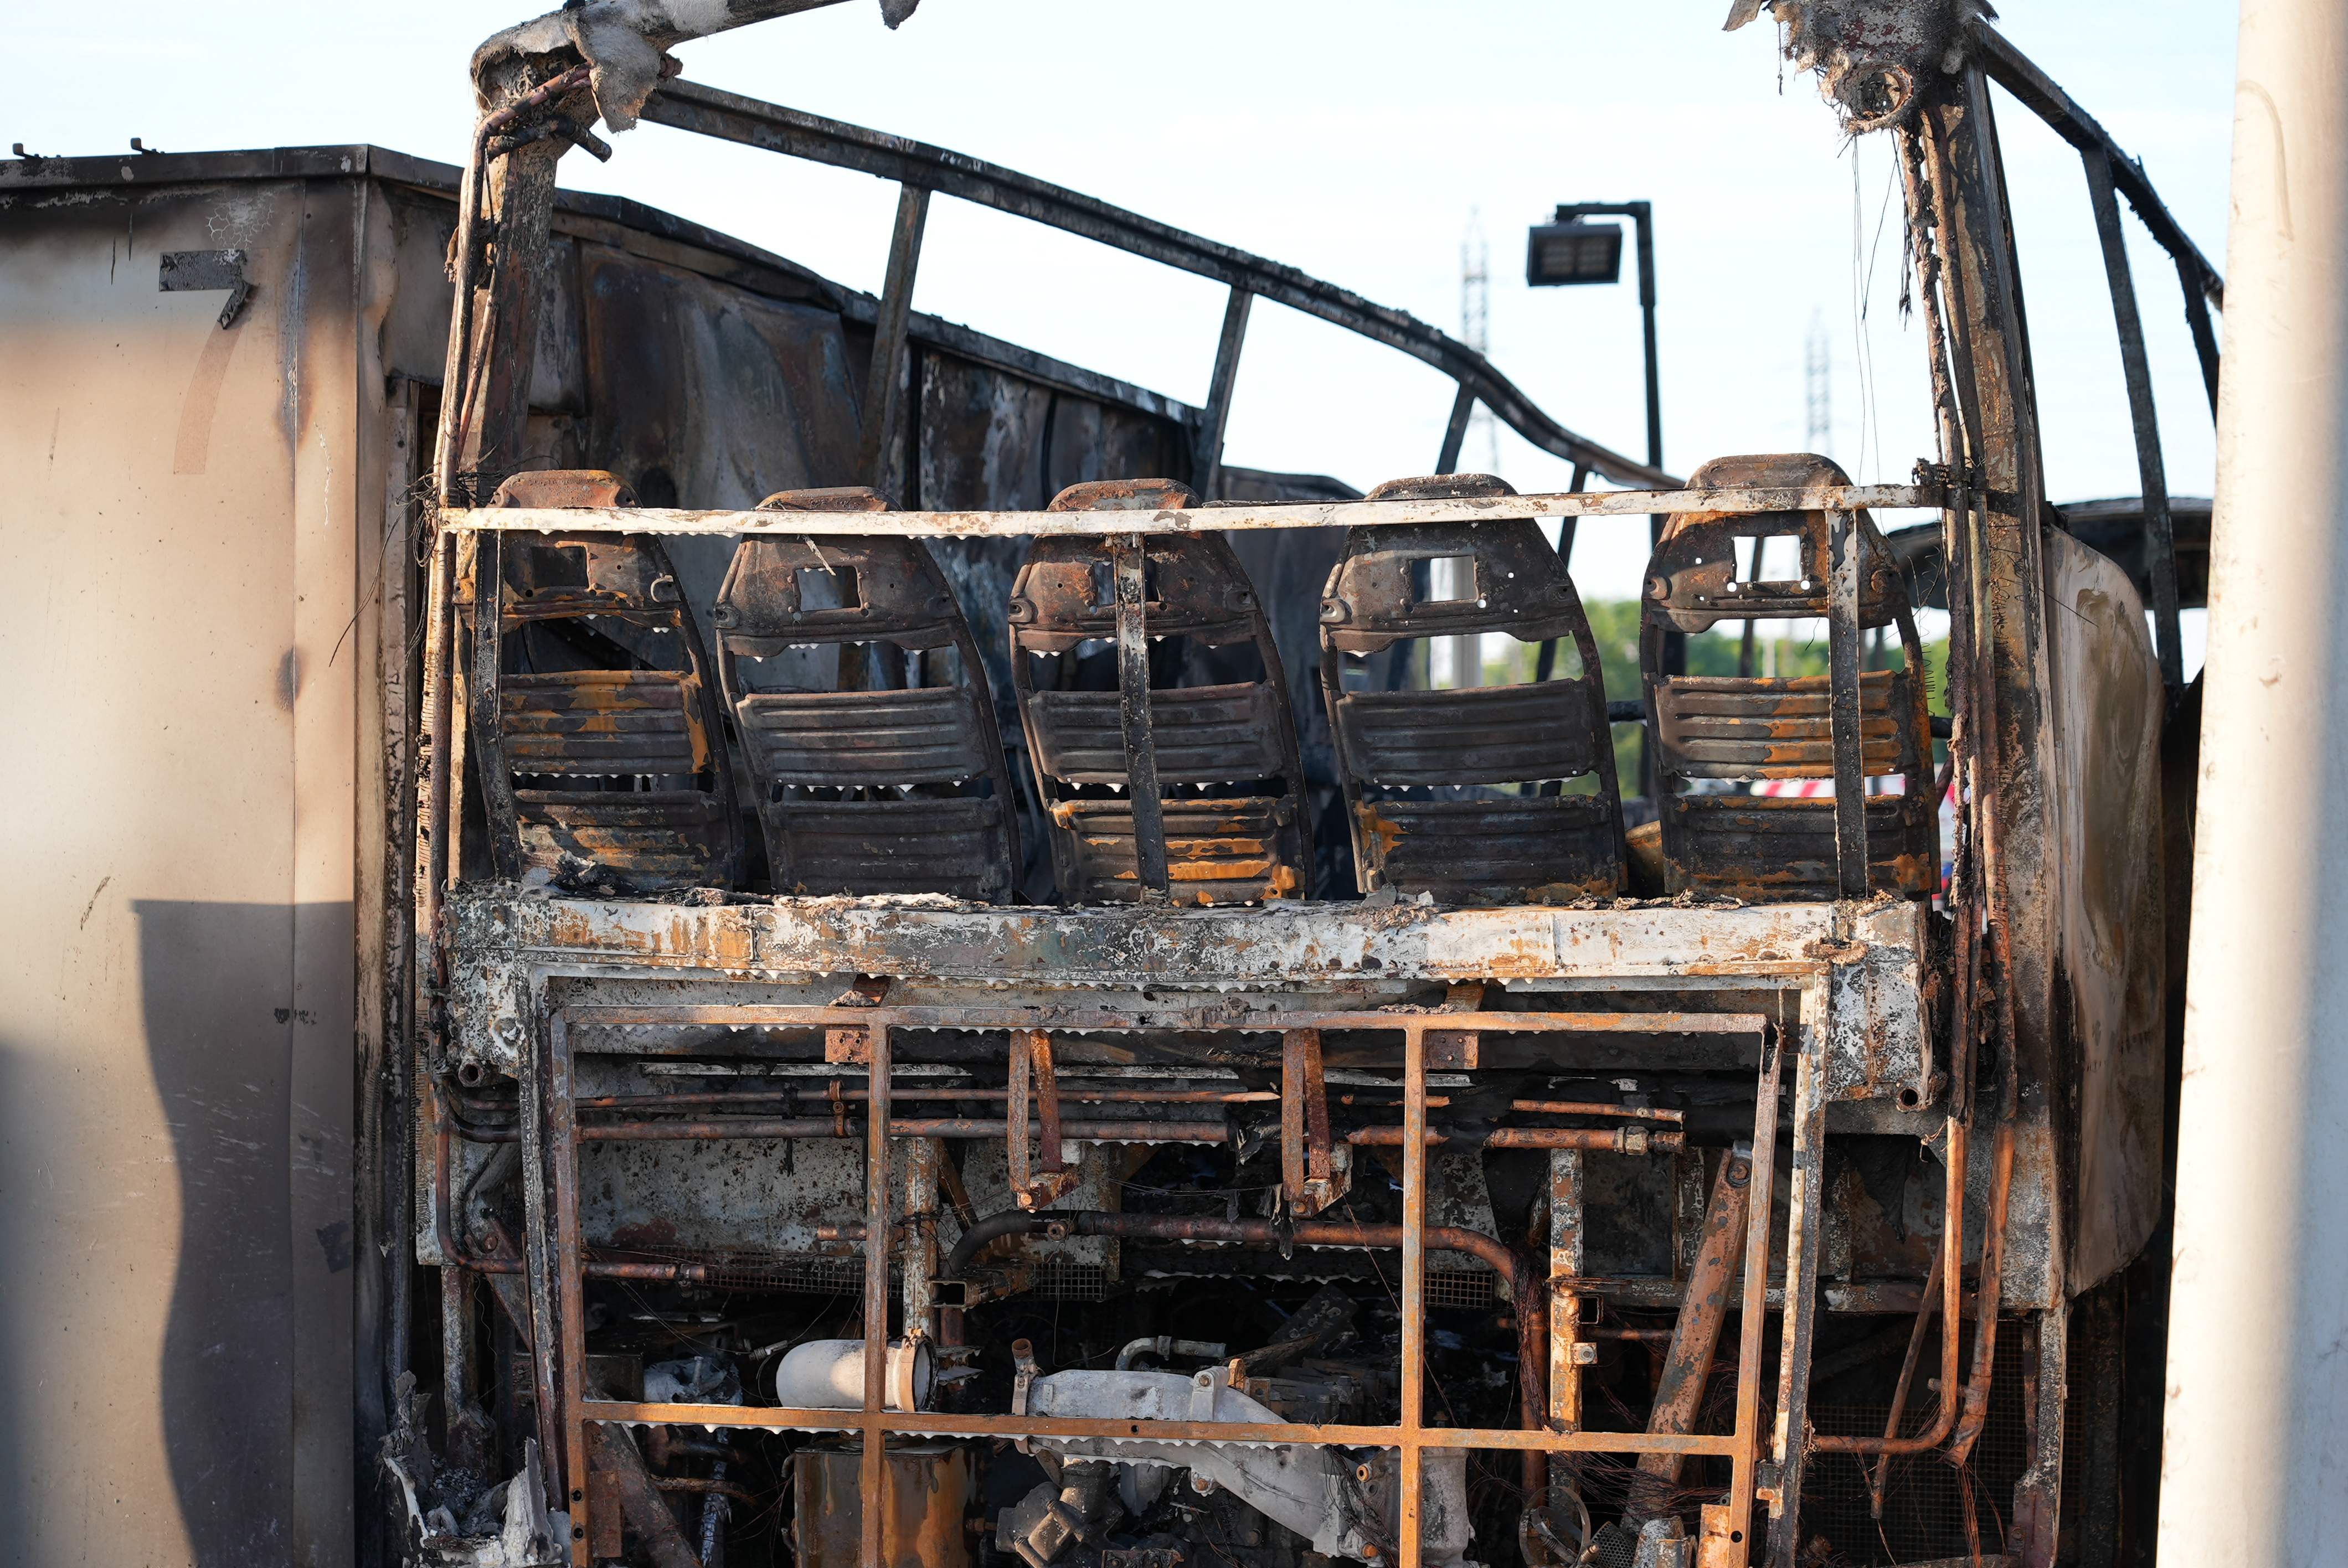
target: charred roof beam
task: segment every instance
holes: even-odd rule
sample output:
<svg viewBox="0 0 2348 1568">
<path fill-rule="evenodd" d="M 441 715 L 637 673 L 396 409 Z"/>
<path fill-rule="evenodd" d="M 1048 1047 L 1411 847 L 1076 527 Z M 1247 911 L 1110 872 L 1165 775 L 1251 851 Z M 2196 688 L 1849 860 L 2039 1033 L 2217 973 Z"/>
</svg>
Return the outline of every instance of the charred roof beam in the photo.
<svg viewBox="0 0 2348 1568">
<path fill-rule="evenodd" d="M 682 80 L 667 82 L 643 108 L 646 121 L 850 169 L 1020 216 L 1227 285 L 1330 323 L 1418 359 L 1448 376 L 1533 445 L 1621 486 L 1676 488 L 1675 477 L 1582 437 L 1552 420 L 1482 355 L 1425 322 L 1285 265 L 1212 241 L 1023 173 L 950 150 Z"/>
</svg>

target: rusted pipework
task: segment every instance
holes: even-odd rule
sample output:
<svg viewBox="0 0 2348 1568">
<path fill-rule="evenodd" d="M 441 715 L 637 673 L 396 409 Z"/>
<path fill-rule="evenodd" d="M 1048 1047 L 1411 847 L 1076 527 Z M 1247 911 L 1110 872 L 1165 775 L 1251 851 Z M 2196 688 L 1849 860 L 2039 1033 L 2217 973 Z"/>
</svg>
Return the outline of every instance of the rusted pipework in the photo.
<svg viewBox="0 0 2348 1568">
<path fill-rule="evenodd" d="M 1939 1405 L 1933 1420 L 1924 1431 L 1906 1439 L 1888 1432 L 1881 1438 L 1812 1434 L 1811 1449 L 1818 1452 L 1899 1456 L 1918 1454 L 1935 1449 L 1947 1439 L 1958 1421 L 1961 1369 L 1963 1234 L 1963 1214 L 1969 1160 L 1969 1128 L 1952 1116 L 1946 1123 L 1943 1232 L 1937 1269 L 1941 1293 L 1940 1307 L 1942 1326 Z M 1987 1281 L 1987 1252 L 1984 1248 L 1984 1285 Z M 2002 1213 L 1993 1223 L 2002 1231 Z M 2006 1160 L 2011 1170 L 2010 1142 Z"/>
<path fill-rule="evenodd" d="M 1653 1401 L 1647 1427 L 1649 1433 L 1684 1435 L 1693 1430 L 1715 1357 L 1720 1333 L 1735 1294 L 1739 1263 L 1744 1256 L 1753 1163 L 1746 1148 L 1733 1149 L 1722 1161 L 1703 1220 L 1702 1237 Z M 1682 1475 L 1684 1456 L 1676 1453 L 1649 1453 L 1639 1458 L 1626 1516 L 1643 1522 L 1666 1511 Z"/>
<path fill-rule="evenodd" d="M 860 1102 L 869 1100 L 870 1090 L 827 1087 L 751 1091 L 731 1091 L 582 1097 L 574 1102 L 581 1110 L 614 1111 L 658 1110 L 673 1106 Z M 1064 1103 L 1203 1104 L 1276 1102 L 1280 1095 L 1269 1091 L 1167 1090 L 1119 1088 L 1083 1088 L 1062 1083 L 1057 1095 Z M 891 1086 L 891 1101 L 938 1102 L 1007 1100 L 1010 1091 L 1004 1088 L 974 1087 L 907 1088 Z"/>
<path fill-rule="evenodd" d="M 1495 1149 L 1572 1150 L 1630 1153 L 1676 1152 L 1684 1146 L 1684 1133 L 1676 1131 L 1647 1132 L 1643 1127 L 1626 1126 L 1610 1129 L 1496 1128 L 1480 1141 L 1482 1147 Z M 1404 1143 L 1404 1129 L 1382 1126 L 1353 1130 L 1345 1134 L 1345 1142 L 1354 1146 L 1399 1147 Z M 1430 1129 L 1426 1137 L 1430 1147 L 1455 1141 L 1451 1136 Z"/>
<path fill-rule="evenodd" d="M 1077 1211 L 1012 1212 L 985 1216 L 963 1234 L 943 1266 L 943 1277 L 960 1279 L 985 1245 L 1006 1236 L 1030 1235 L 1054 1226 L 1066 1227 L 1066 1234 L 1129 1240 L 1216 1243 L 1253 1246 L 1282 1245 L 1397 1251 L 1404 1245 L 1405 1227 L 1303 1220 L 1286 1227 L 1270 1221 Z M 1461 1227 L 1428 1226 L 1423 1233 L 1426 1250 L 1461 1253 L 1485 1262 L 1507 1285 L 1514 1306 L 1519 1345 L 1520 1424 L 1529 1430 L 1542 1427 L 1546 1407 L 1547 1310 L 1531 1268 L 1498 1238 Z"/>
<path fill-rule="evenodd" d="M 582 1123 L 577 1134 L 581 1142 L 698 1141 L 848 1138 L 859 1132 L 844 1113 L 835 1117 L 734 1117 L 722 1120 L 629 1121 Z M 1492 1130 L 1480 1140 L 1480 1146 L 1492 1149 L 1577 1150 L 1632 1153 L 1675 1152 L 1684 1146 L 1684 1134 L 1678 1131 L 1648 1132 L 1637 1124 L 1610 1129 L 1503 1127 Z M 1069 1141 L 1220 1144 L 1231 1141 L 1231 1128 L 1222 1122 L 1158 1121 L 1069 1122 L 1063 1123 L 1060 1136 Z M 1008 1137 L 1007 1122 L 982 1118 L 891 1118 L 891 1137 L 986 1140 Z M 1378 1126 L 1348 1131 L 1344 1141 L 1355 1147 L 1399 1147 L 1404 1140 L 1401 1127 Z M 469 1142 L 498 1144 L 520 1140 L 516 1127 L 483 1127 L 459 1122 L 456 1130 Z M 1429 1130 L 1429 1147 L 1472 1139 Z M 844 1095 L 838 1103 L 844 1109 L 851 1100 Z"/>
<path fill-rule="evenodd" d="M 1975 1342 L 1970 1379 L 1964 1389 L 1962 1416 L 1949 1447 L 1951 1462 L 1962 1467 L 1986 1420 L 2001 1301 L 2003 1253 L 2013 1165 L 2018 1101 L 2018 1073 L 2010 1042 L 2001 1055 L 2001 1116 L 1994 1146 L 1982 1247 L 1975 1295 Z"/>
</svg>

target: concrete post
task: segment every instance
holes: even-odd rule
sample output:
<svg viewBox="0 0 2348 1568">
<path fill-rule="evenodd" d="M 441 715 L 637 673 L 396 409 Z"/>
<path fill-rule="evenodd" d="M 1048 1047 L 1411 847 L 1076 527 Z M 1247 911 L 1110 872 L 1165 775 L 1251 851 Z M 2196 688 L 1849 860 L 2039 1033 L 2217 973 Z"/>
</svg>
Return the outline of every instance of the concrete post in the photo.
<svg viewBox="0 0 2348 1568">
<path fill-rule="evenodd" d="M 2196 1568 L 2314 1568 L 2348 1555 L 2348 8 L 2336 0 L 2242 0 L 2209 629 L 2178 1169 L 2159 1561 Z"/>
</svg>

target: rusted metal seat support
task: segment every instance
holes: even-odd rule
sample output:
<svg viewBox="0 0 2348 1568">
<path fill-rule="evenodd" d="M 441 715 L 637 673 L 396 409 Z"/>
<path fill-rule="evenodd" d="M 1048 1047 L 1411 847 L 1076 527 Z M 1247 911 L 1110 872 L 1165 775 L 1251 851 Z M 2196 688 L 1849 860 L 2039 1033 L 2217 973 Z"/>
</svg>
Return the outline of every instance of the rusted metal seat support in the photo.
<svg viewBox="0 0 2348 1568">
<path fill-rule="evenodd" d="M 1641 642 L 1650 733 L 1656 749 L 1666 890 L 1718 893 L 1756 900 L 1930 895 L 1937 879 L 1936 835 L 1922 651 L 1897 562 L 1865 512 L 1688 513 L 1673 518 L 1650 563 Z M 1702 632 L 1722 620 L 1822 619 L 1828 623 L 1829 675 L 1822 677 L 1710 677 L 1667 673 L 1663 666 L 1664 639 L 1671 632 Z M 1696 477 L 1707 485 L 1833 486 L 1848 482 L 1829 459 L 1800 454 L 1715 459 Z M 1833 780 L 1831 800 L 1704 792 L 1709 781 Z M 1861 671 L 1861 632 L 1896 625 L 1904 660 L 1899 671 Z M 1760 579 L 1759 556 L 1769 538 L 1790 537 L 1799 551 L 1794 578 Z M 1903 793 L 1868 796 L 1865 779 L 1900 774 Z M 1740 541 L 1751 559 L 1739 566 Z"/>
<path fill-rule="evenodd" d="M 595 533 L 514 536 L 480 532 L 465 611 L 471 633 L 468 706 L 494 872 L 513 878 L 537 869 L 562 883 L 640 894 L 697 886 L 732 886 L 738 877 L 740 843 L 732 774 L 697 630 L 661 543 L 654 537 Z M 634 497 L 618 477 L 600 471 L 548 471 L 512 477 L 499 488 L 494 506 L 543 508 L 633 506 Z"/>
<path fill-rule="evenodd" d="M 1113 534 L 1114 516 L 1104 516 L 1104 534 L 1040 538 L 1014 582 L 1009 615 L 1012 663 L 1029 752 L 1050 824 L 1054 866 L 1062 897 L 1071 903 L 1150 902 L 1226 904 L 1302 897 L 1312 857 L 1303 770 L 1282 667 L 1269 622 L 1237 558 L 1220 536 Z M 1193 504 L 1189 491 L 1166 480 L 1081 484 L 1055 497 L 1053 511 L 1146 511 Z M 1165 682 L 1161 649 L 1178 638 L 1207 651 L 1252 647 L 1259 665 L 1251 678 L 1189 687 Z M 1114 650 L 1116 690 L 1080 689 L 1073 667 L 1087 650 Z M 1058 661 L 1059 684 L 1038 685 L 1034 663 L 1045 656 Z"/>
<path fill-rule="evenodd" d="M 1357 877 L 1365 892 L 1429 893 L 1444 902 L 1511 902 L 1531 897 L 1612 897 L 1622 890 L 1625 860 L 1619 791 L 1596 645 L 1570 576 L 1530 518 L 1486 522 L 1354 530 L 1323 595 L 1321 672 L 1352 829 Z M 1534 646 L 1570 638 L 1579 657 L 1579 673 L 1516 685 L 1425 691 L 1346 690 L 1344 656 L 1374 654 L 1409 639 L 1476 636 L 1501 632 Z M 1370 499 L 1437 499 L 1514 494 L 1505 483 L 1484 475 L 1395 481 L 1373 490 Z M 1428 588 L 1430 566 L 1446 560 L 1460 588 L 1439 599 Z M 1595 779 L 1594 794 L 1561 793 L 1570 780 Z"/>
<path fill-rule="evenodd" d="M 715 610 L 719 677 L 745 752 L 775 889 L 788 893 L 861 895 L 933 892 L 979 901 L 1009 899 L 1019 863 L 1015 798 L 979 654 L 949 585 L 922 540 L 900 536 L 746 537 L 737 547 Z M 839 650 L 834 691 L 778 690 L 752 683 L 743 662 L 823 646 Z M 762 502 L 760 511 L 880 512 L 888 503 L 870 488 L 783 492 Z M 866 669 L 868 653 L 879 653 L 890 667 L 880 683 Z M 958 669 L 937 671 L 932 656 L 951 650 Z"/>
</svg>

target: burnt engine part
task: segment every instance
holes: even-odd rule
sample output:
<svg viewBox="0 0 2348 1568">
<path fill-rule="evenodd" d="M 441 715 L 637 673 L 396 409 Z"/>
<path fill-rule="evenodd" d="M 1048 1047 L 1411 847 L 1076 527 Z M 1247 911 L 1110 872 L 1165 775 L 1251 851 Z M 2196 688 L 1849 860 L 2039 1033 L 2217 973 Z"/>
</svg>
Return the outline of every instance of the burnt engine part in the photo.
<svg viewBox="0 0 2348 1568">
<path fill-rule="evenodd" d="M 980 902 L 1009 899 L 1020 855 L 1013 785 L 980 653 L 951 589 L 922 539 L 887 536 L 748 536 L 738 544 L 712 614 L 719 676 L 754 787 L 773 887 L 781 892 L 819 895 L 934 892 Z M 761 512 L 884 512 L 886 499 L 867 488 L 779 492 L 759 504 Z M 752 678 L 766 661 L 829 651 L 837 661 L 829 691 Z"/>
<path fill-rule="evenodd" d="M 1616 896 L 1624 886 L 1623 818 L 1595 638 L 1568 572 L 1529 517 L 1466 524 L 1352 529 L 1322 604 L 1322 684 L 1335 742 L 1360 886 L 1456 903 Z M 1474 678 L 1448 690 L 1372 690 L 1345 683 L 1347 658 L 1363 659 L 1412 640 L 1504 634 L 1528 643 L 1570 641 L 1579 672 L 1520 684 L 1486 686 Z M 1509 497 L 1514 489 L 1488 475 L 1394 480 L 1369 492 L 1370 500 Z M 1592 779 L 1592 793 L 1567 793 L 1566 784 Z"/>
</svg>

